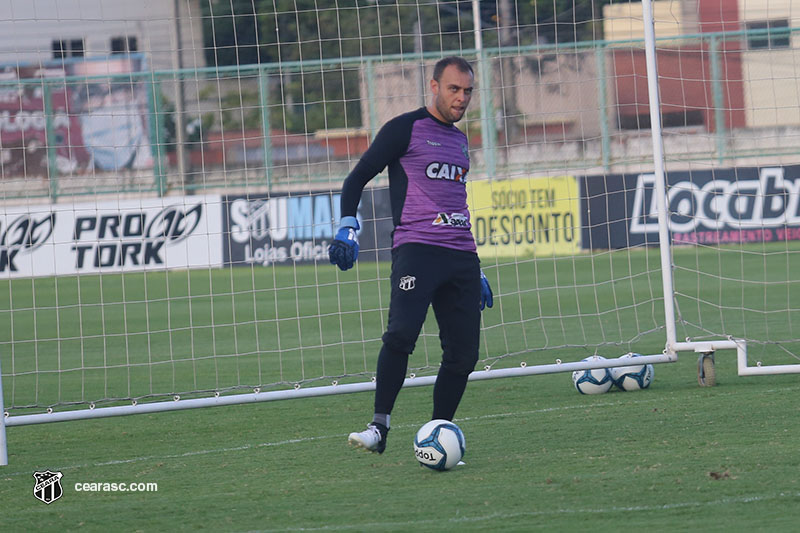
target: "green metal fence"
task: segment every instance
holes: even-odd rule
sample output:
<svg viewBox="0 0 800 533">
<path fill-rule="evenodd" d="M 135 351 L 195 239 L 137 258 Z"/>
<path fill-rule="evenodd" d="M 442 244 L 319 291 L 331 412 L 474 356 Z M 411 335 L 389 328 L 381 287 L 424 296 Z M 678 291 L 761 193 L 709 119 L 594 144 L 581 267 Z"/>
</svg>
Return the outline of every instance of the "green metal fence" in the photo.
<svg viewBox="0 0 800 533">
<path fill-rule="evenodd" d="M 419 64 L 425 65 L 428 77 L 434 62 L 451 51 L 209 68 L 1 80 L 6 123 L 19 125 L 24 118 L 42 115 L 43 125 L 0 145 L 0 191 L 4 199 L 43 197 L 56 202 L 60 196 L 111 193 L 164 194 L 235 188 L 259 189 L 325 187 L 338 184 L 386 119 L 424 103 L 420 93 Z M 652 164 L 645 120 L 635 109 L 646 104 L 635 90 L 645 70 L 624 74 L 617 71 L 623 63 L 635 66 L 644 45 L 641 39 L 457 51 L 476 65 L 476 98 L 464 123 L 474 155 L 472 175 L 495 177 L 542 171 L 601 173 L 632 166 Z M 793 61 L 792 37 L 800 28 L 770 29 L 683 36 L 656 41 L 667 71 L 671 61 L 697 63 L 698 72 L 677 80 L 661 73 L 662 83 L 686 87 L 679 99 L 699 90 L 708 96 L 702 106 L 687 105 L 673 113 L 687 120 L 664 129 L 668 163 L 678 166 L 696 161 L 729 166 L 745 156 L 800 160 L 800 145 L 793 137 L 800 134 L 799 102 L 791 99 L 797 77 L 757 74 L 756 67 Z M 118 131 L 135 132 L 145 140 L 128 156 L 127 138 Z M 753 87 L 769 85 L 775 95 L 753 94 Z M 184 144 L 177 145 L 175 128 L 185 128 Z M 764 110 L 774 110 L 775 120 L 763 120 Z M 779 48 L 772 44 L 777 35 L 786 35 Z M 14 110 L 13 94 L 19 95 L 19 110 Z M 93 109 L 92 98 L 105 103 Z M 131 118 L 138 113 L 141 125 Z M 118 116 L 113 109 L 127 109 Z"/>
</svg>

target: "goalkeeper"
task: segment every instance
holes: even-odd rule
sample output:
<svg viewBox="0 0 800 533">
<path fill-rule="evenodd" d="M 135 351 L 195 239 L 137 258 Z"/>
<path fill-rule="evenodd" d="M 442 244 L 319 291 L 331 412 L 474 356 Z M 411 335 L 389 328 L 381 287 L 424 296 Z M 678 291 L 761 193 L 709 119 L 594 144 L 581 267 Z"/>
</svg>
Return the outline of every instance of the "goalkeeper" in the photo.
<svg viewBox="0 0 800 533">
<path fill-rule="evenodd" d="M 352 445 L 380 454 L 385 450 L 392 409 L 406 376 L 409 356 L 413 351 L 428 309 L 431 304 L 438 324 L 443 355 L 433 391 L 433 419 L 452 420 L 465 390 L 468 378 L 478 359 L 481 309 L 492 306 L 492 292 L 481 270 L 470 223 L 465 182 L 469 166 L 468 137 L 453 124 L 463 117 L 472 97 L 474 76 L 470 63 L 459 57 L 447 57 L 436 63 L 430 85 L 432 100 L 428 106 L 396 117 L 386 123 L 343 183 L 341 199 L 341 224 L 329 249 L 330 261 L 344 271 L 351 268 L 359 253 L 357 209 L 365 185 L 388 165 L 393 229 L 391 292 L 388 322 L 377 364 L 374 416 L 365 431 L 350 433 L 348 441 Z"/>
</svg>

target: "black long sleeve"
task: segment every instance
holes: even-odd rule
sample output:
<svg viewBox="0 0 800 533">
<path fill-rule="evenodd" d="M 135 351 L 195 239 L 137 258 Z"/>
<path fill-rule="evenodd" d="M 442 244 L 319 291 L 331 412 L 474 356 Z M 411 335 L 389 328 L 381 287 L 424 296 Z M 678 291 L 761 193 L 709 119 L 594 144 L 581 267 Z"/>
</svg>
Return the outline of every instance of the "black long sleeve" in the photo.
<svg viewBox="0 0 800 533">
<path fill-rule="evenodd" d="M 341 202 L 341 216 L 356 216 L 358 206 L 364 188 L 368 182 L 383 169 L 376 169 L 362 158 L 351 171 L 343 183 L 342 187 Z"/>
<path fill-rule="evenodd" d="M 342 185 L 341 206 L 341 216 L 356 216 L 357 209 L 363 190 L 367 183 L 385 168 L 400 158 L 408 148 L 411 136 L 411 129 L 417 114 L 425 112 L 423 108 L 413 113 L 408 113 L 394 118 L 386 123 L 380 130 L 368 149 L 347 177 Z"/>
</svg>

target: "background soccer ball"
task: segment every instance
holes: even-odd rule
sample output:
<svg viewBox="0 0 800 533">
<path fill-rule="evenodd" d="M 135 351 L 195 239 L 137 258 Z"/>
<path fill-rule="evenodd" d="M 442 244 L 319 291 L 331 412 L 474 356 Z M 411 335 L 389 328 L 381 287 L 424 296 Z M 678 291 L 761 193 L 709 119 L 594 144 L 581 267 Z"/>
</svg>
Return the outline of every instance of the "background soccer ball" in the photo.
<svg viewBox="0 0 800 533">
<path fill-rule="evenodd" d="M 582 394 L 599 394 L 607 392 L 613 385 L 612 377 L 608 369 L 603 368 L 574 371 L 572 377 L 575 388 Z M 604 356 L 594 355 L 581 361 L 592 361 L 605 360 Z"/>
<path fill-rule="evenodd" d="M 414 442 L 414 450 L 417 460 L 423 465 L 432 469 L 443 471 L 451 468 L 458 464 L 465 452 L 465 441 L 463 433 L 457 425 L 450 421 L 441 419 L 437 419 L 427 423 L 418 430 Z"/>
<path fill-rule="evenodd" d="M 641 365 L 635 365 L 611 368 L 610 371 L 614 384 L 624 391 L 630 391 L 648 388 L 652 382 L 654 373 L 654 368 L 652 364 L 645 364 Z M 619 358 L 632 358 L 640 357 L 642 354 L 634 353 L 627 353 Z"/>
</svg>

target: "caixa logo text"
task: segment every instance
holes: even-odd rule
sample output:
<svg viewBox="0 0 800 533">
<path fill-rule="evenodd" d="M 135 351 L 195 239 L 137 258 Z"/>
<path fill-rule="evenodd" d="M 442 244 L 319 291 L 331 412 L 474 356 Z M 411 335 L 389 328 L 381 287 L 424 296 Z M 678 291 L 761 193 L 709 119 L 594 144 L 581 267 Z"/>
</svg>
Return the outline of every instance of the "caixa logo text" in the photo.
<svg viewBox="0 0 800 533">
<path fill-rule="evenodd" d="M 90 266 L 99 267 L 149 265 L 159 265 L 164 264 L 163 247 L 183 241 L 194 233 L 201 221 L 203 214 L 203 205 L 199 203 L 193 206 L 172 205 L 156 213 L 147 211 L 95 214 L 75 217 L 72 249 L 76 255 L 76 269 Z"/>
<path fill-rule="evenodd" d="M 14 261 L 18 253 L 28 253 L 43 245 L 53 235 L 56 213 L 48 213 L 40 216 L 25 214 L 21 215 L 14 219 L 10 215 L 0 219 L 0 268 L 0 272 L 10 271 L 16 273 L 17 267 Z"/>
<path fill-rule="evenodd" d="M 787 225 L 800 225 L 800 179 L 793 180 L 784 178 L 784 168 L 761 168 L 757 179 L 736 179 L 735 174 L 723 177 L 720 173 L 697 173 L 691 181 L 670 183 L 667 194 L 668 229 L 673 232 L 689 232 L 697 230 L 708 230 L 766 228 Z M 655 177 L 651 174 L 638 175 L 631 214 L 630 233 L 635 234 L 654 233 L 658 231 Z"/>
</svg>

